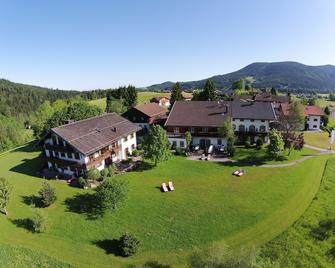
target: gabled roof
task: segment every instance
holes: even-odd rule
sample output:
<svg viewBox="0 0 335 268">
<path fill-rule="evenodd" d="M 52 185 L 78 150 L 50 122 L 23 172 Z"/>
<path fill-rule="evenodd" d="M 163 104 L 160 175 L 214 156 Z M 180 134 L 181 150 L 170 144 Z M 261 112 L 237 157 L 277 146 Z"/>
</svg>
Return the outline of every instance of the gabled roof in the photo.
<svg viewBox="0 0 335 268">
<path fill-rule="evenodd" d="M 283 103 L 289 103 L 290 101 L 290 100 L 289 96 L 285 95 L 281 95 L 277 96 L 278 95 L 273 95 L 269 92 L 260 92 L 262 93 L 257 93 L 253 95 L 241 95 L 243 96 L 236 95 L 234 96 L 234 100 L 247 100 L 259 102 L 264 102 Z"/>
<path fill-rule="evenodd" d="M 232 108 L 231 106 L 232 112 L 232 118 L 245 119 L 271 120 L 275 120 L 276 118 L 275 112 L 272 103 L 268 102 L 245 101 L 233 101 L 231 102 Z"/>
<path fill-rule="evenodd" d="M 108 114 L 83 120 L 53 128 L 52 132 L 58 135 L 71 146 L 86 155 L 93 153 L 111 144 L 121 138 L 131 133 L 139 130 L 139 127 L 126 119 L 115 113 Z"/>
<path fill-rule="evenodd" d="M 304 112 L 305 116 L 324 116 L 324 112 L 322 108 L 315 106 L 305 106 L 304 108 Z"/>
<path fill-rule="evenodd" d="M 137 110 L 141 112 L 149 117 L 152 117 L 161 115 L 165 115 L 167 111 L 166 109 L 160 106 L 156 103 L 148 103 L 140 105 L 131 108 Z"/>
<path fill-rule="evenodd" d="M 230 117 L 230 108 L 228 102 L 206 101 L 176 101 L 173 106 L 166 122 L 164 126 L 178 126 L 201 127 L 221 127 L 229 115 Z"/>
<path fill-rule="evenodd" d="M 157 97 L 153 97 L 150 101 L 151 102 L 158 102 L 163 99 L 165 99 L 169 100 L 170 98 L 166 96 L 155 96 Z"/>
</svg>

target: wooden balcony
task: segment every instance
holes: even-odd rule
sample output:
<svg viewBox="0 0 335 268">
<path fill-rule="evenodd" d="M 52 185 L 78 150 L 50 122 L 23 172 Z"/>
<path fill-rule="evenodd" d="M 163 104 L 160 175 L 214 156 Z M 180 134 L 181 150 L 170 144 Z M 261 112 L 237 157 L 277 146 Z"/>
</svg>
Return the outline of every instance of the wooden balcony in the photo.
<svg viewBox="0 0 335 268">
<path fill-rule="evenodd" d="M 217 132 L 198 132 L 200 131 L 191 133 L 192 137 L 214 137 L 212 138 L 220 137 L 220 134 Z M 185 133 L 181 133 L 167 132 L 167 136 L 171 138 L 183 138 L 185 137 Z"/>
<path fill-rule="evenodd" d="M 57 145 L 45 144 L 44 143 L 44 148 L 50 151 L 50 150 L 53 151 L 67 153 L 74 153 L 73 149 L 71 148 Z"/>
</svg>

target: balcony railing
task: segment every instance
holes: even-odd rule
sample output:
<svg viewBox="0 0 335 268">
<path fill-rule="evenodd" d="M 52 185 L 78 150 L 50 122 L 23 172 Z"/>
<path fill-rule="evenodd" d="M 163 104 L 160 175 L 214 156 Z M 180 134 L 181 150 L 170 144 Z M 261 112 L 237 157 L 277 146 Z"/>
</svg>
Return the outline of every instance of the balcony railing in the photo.
<svg viewBox="0 0 335 268">
<path fill-rule="evenodd" d="M 67 153 L 72 153 L 74 152 L 72 148 L 56 145 L 46 144 L 45 144 L 44 143 L 44 148 L 48 150 Z"/>
</svg>

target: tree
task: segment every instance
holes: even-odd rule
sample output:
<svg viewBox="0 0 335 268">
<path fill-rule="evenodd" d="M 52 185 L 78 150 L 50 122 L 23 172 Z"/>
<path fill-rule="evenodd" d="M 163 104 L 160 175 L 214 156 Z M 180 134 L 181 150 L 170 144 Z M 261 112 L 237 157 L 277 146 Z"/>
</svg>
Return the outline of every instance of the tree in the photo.
<svg viewBox="0 0 335 268">
<path fill-rule="evenodd" d="M 304 109 L 301 103 L 297 101 L 293 101 L 290 107 L 287 115 L 284 115 L 280 117 L 280 121 L 281 127 L 284 131 L 288 132 L 293 131 L 298 131 L 303 129 L 304 128 L 305 120 Z"/>
<path fill-rule="evenodd" d="M 155 165 L 155 166 L 160 162 L 167 160 L 168 160 L 171 155 L 170 149 L 170 145 L 167 137 L 166 132 L 161 126 L 157 125 L 153 125 L 150 129 L 147 137 L 145 141 L 144 142 L 144 149 L 145 157 L 153 161 Z"/>
<path fill-rule="evenodd" d="M 324 110 L 324 113 L 329 116 L 330 115 L 330 111 L 329 106 L 326 106 Z"/>
<path fill-rule="evenodd" d="M 125 200 L 127 196 L 129 185 L 127 181 L 120 179 L 112 178 L 108 178 L 99 186 L 96 188 L 96 192 L 95 194 L 97 202 L 98 207 L 100 208 L 102 212 L 104 212 L 108 209 L 113 210 L 117 209 L 117 208 L 121 202 Z"/>
<path fill-rule="evenodd" d="M 47 207 L 54 203 L 55 202 L 57 198 L 56 195 L 55 188 L 50 185 L 50 184 L 46 182 L 42 182 L 42 187 L 38 193 L 39 193 L 41 203 L 43 207 Z"/>
<path fill-rule="evenodd" d="M 112 95 L 112 92 L 108 91 L 106 97 L 106 107 L 105 112 L 108 113 L 112 112 L 111 110 L 112 102 L 114 99 Z"/>
<path fill-rule="evenodd" d="M 278 160 L 283 157 L 284 149 L 284 143 L 283 139 L 281 135 L 276 129 L 272 129 L 269 134 L 269 137 L 270 143 L 268 147 L 268 155 L 269 155 L 271 159 L 275 159 Z"/>
<path fill-rule="evenodd" d="M 100 179 L 101 175 L 98 169 L 94 168 L 92 168 L 88 170 L 87 173 L 87 177 L 90 181 L 91 180 L 95 181 Z"/>
<path fill-rule="evenodd" d="M 32 227 L 33 231 L 37 233 L 43 233 L 47 231 L 49 227 L 49 222 L 47 216 L 42 209 L 37 208 L 34 210 L 34 214 L 31 219 Z"/>
<path fill-rule="evenodd" d="M 212 80 L 208 79 L 205 84 L 205 85 L 203 93 L 204 97 L 203 95 L 204 100 L 206 100 L 213 101 L 218 99 L 218 96 L 216 92 L 214 84 Z"/>
<path fill-rule="evenodd" d="M 219 130 L 219 132 L 220 136 L 225 138 L 234 137 L 234 130 L 232 125 L 232 121 L 231 117 L 227 117 L 227 118 L 223 124 L 223 125 Z"/>
<path fill-rule="evenodd" d="M 192 136 L 190 132 L 188 130 L 185 134 L 186 143 L 187 147 L 187 150 L 189 150 L 192 142 Z"/>
<path fill-rule="evenodd" d="M 326 114 L 323 118 L 323 124 L 326 128 L 329 122 L 329 116 L 327 115 Z"/>
<path fill-rule="evenodd" d="M 127 233 L 123 235 L 122 235 L 119 240 L 120 244 L 120 248 L 121 250 L 122 256 L 126 257 L 134 255 L 138 250 L 138 249 L 140 242 L 134 235 Z"/>
<path fill-rule="evenodd" d="M 184 100 L 182 93 L 182 91 L 181 86 L 179 82 L 178 82 L 174 84 L 172 88 L 171 93 L 170 99 L 171 107 L 172 107 L 175 101 L 180 101 Z"/>
<path fill-rule="evenodd" d="M 9 183 L 5 178 L 0 178 L 0 212 L 3 212 L 7 217 L 8 215 L 7 207 L 9 202 L 10 196 L 12 190 L 12 186 Z"/>
<path fill-rule="evenodd" d="M 124 101 L 124 105 L 128 107 L 126 108 L 130 108 L 136 105 L 137 103 L 137 91 L 135 87 L 129 84 L 126 90 L 126 95 Z"/>
<path fill-rule="evenodd" d="M 294 148 L 295 151 L 296 150 L 302 150 L 305 142 L 304 143 L 304 138 L 303 133 L 301 133 L 298 135 L 294 132 L 288 132 L 283 134 L 284 146 L 284 148 L 289 150 L 288 156 Z"/>
<path fill-rule="evenodd" d="M 271 91 L 270 89 L 271 94 L 277 96 L 278 95 L 277 90 L 273 87 L 271 87 Z"/>
<path fill-rule="evenodd" d="M 234 157 L 235 151 L 235 146 L 234 148 L 235 138 L 233 137 L 229 137 L 227 140 L 227 151 L 228 155 L 232 157 L 233 155 Z"/>
<path fill-rule="evenodd" d="M 232 87 L 233 90 L 245 90 L 245 80 L 242 78 L 238 80 L 233 82 Z"/>
</svg>

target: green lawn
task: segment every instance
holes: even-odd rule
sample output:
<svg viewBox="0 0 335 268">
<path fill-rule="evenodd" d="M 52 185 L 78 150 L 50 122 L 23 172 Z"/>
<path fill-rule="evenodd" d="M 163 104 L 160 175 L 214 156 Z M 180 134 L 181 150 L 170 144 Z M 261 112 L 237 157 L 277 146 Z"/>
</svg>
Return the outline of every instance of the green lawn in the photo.
<svg viewBox="0 0 335 268">
<path fill-rule="evenodd" d="M 304 132 L 304 137 L 305 143 L 310 145 L 325 149 L 328 149 L 330 145 L 330 138 L 328 133 L 326 132 Z M 335 148 L 335 145 L 332 145 L 333 149 Z"/>
<path fill-rule="evenodd" d="M 300 151 L 292 150 L 290 154 L 288 150 L 287 149 L 284 153 L 284 158 L 280 161 L 270 160 L 267 154 L 267 147 L 263 147 L 262 149 L 258 150 L 257 150 L 254 145 L 252 148 L 246 148 L 243 146 L 236 146 L 236 151 L 235 156 L 231 158 L 243 164 L 248 164 L 252 165 L 253 164 L 257 165 L 268 164 L 280 164 L 290 162 L 296 160 L 305 156 L 311 155 L 316 153 L 317 152 L 308 148 L 304 148 Z"/>
<path fill-rule="evenodd" d="M 14 188 L 9 208 L 10 218 L 0 215 L 0 245 L 10 245 L 15 248 L 19 246 L 32 250 L 37 257 L 37 251 L 46 261 L 51 256 L 50 263 L 68 263 L 81 267 L 120 267 L 128 263 L 142 264 L 150 260 L 154 260 L 177 267 L 185 267 L 186 260 L 193 247 L 224 241 L 234 247 L 253 245 L 259 246 L 274 238 L 296 221 L 309 205 L 318 189 L 320 181 L 328 156 L 320 156 L 291 167 L 268 169 L 256 167 L 244 167 L 248 173 L 239 179 L 230 174 L 239 167 L 210 162 L 189 161 L 181 157 L 175 157 L 153 169 L 140 172 L 127 173 L 120 176 L 130 182 L 129 200 L 116 213 L 106 215 L 103 219 L 91 220 L 87 214 L 78 212 L 76 206 L 84 201 L 84 197 L 89 191 L 72 188 L 59 181 L 50 181 L 56 188 L 58 197 L 57 202 L 46 210 L 51 222 L 51 230 L 44 234 L 34 234 L 22 227 L 22 221 L 33 214 L 31 209 L 24 201 L 26 197 L 36 193 L 41 186 L 43 180 L 35 176 L 41 165 L 38 152 L 34 151 L 29 147 L 24 147 L 0 157 L 0 175 L 9 179 Z M 135 256 L 128 259 L 113 255 L 113 241 L 126 231 L 134 233 L 141 240 L 141 251 Z M 158 185 L 171 179 L 174 183 L 176 190 L 170 193 L 161 193 Z M 15 251 L 7 249 L 8 254 L 15 255 Z M 0 258 L 2 250 L 8 246 L 0 246 Z"/>
<path fill-rule="evenodd" d="M 295 268 L 296 267 L 335 267 L 335 261 L 329 254 L 334 247 L 334 241 L 335 237 L 334 228 L 335 210 L 334 206 L 335 200 L 335 158 L 333 157 L 328 162 L 323 177 L 321 186 L 319 191 L 308 209 L 298 221 L 285 232 L 272 241 L 264 245 L 262 249 L 262 254 L 281 263 L 281 267 Z M 315 238 L 316 233 L 319 235 L 323 233 L 328 233 L 329 237 L 323 240 Z M 320 222 L 326 222 L 328 221 L 332 222 L 334 226 L 328 225 L 323 225 L 324 227 L 320 229 Z"/>
<path fill-rule="evenodd" d="M 150 102 L 150 99 L 156 96 L 170 96 L 170 93 L 151 92 L 147 92 L 145 91 L 143 92 L 138 92 L 138 104 L 142 104 Z M 106 99 L 104 98 L 100 98 L 102 99 L 98 99 L 90 101 L 90 104 L 96 105 L 100 107 L 101 109 L 105 110 L 106 106 Z"/>
</svg>

